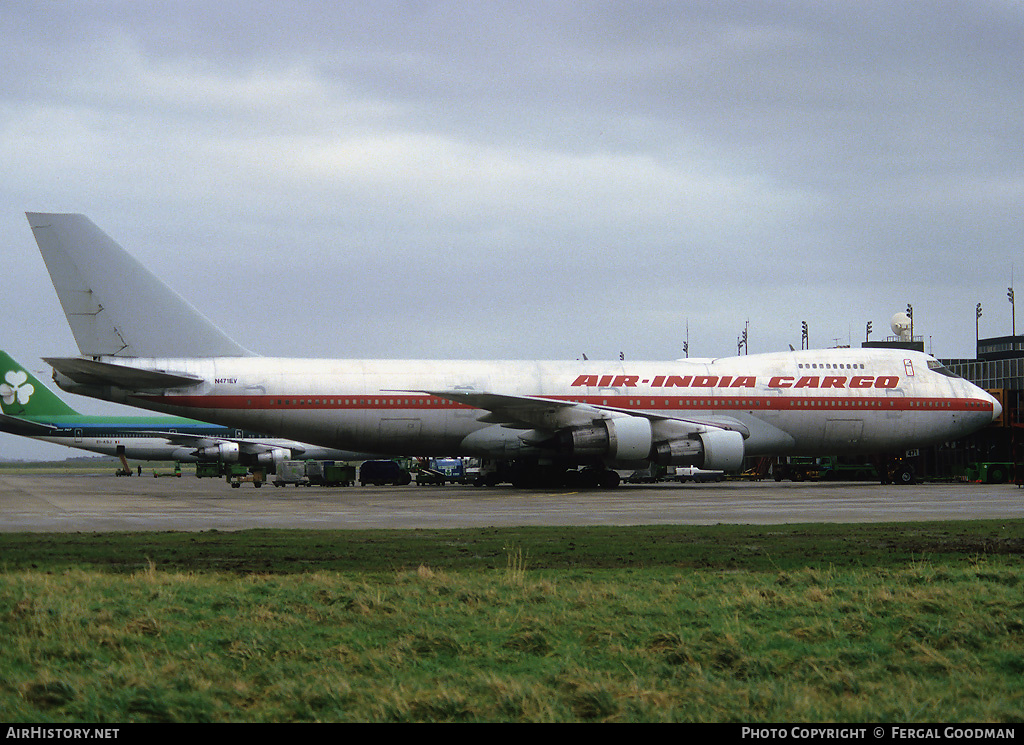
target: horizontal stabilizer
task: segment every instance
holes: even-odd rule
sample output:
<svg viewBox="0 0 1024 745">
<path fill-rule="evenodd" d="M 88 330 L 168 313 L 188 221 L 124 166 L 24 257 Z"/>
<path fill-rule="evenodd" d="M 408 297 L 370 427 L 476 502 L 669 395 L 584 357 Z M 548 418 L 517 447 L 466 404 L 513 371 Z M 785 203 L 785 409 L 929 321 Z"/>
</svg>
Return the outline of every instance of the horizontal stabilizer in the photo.
<svg viewBox="0 0 1024 745">
<path fill-rule="evenodd" d="M 38 437 L 52 435 L 60 429 L 48 424 L 39 423 L 17 417 L 0 414 L 0 431 L 21 436 L 34 437 Z"/>
<path fill-rule="evenodd" d="M 185 374 L 142 369 L 79 358 L 42 358 L 57 371 L 76 383 L 89 386 L 106 386 L 110 385 L 127 390 L 155 390 L 190 387 L 203 382 L 202 378 Z"/>
</svg>

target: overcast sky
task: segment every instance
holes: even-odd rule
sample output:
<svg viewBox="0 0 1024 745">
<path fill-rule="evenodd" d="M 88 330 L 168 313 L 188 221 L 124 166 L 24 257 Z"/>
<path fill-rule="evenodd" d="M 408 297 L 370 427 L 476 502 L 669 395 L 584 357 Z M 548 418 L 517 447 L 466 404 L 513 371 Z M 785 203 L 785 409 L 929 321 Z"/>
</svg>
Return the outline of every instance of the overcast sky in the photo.
<svg viewBox="0 0 1024 745">
<path fill-rule="evenodd" d="M 889 318 L 913 304 L 916 332 L 936 357 L 973 357 L 977 302 L 982 337 L 1012 333 L 1007 288 L 1024 267 L 1020 257 L 1024 188 L 1024 7 L 1021 2 L 509 2 L 58 2 L 6 0 L 0 6 L 0 162 L 3 349 L 48 376 L 40 356 L 78 354 L 23 212 L 83 212 L 244 346 L 268 356 L 512 358 L 675 359 L 688 338 L 690 356 L 731 356 L 749 322 L 749 353 L 799 348 L 806 319 L 812 348 L 861 343 L 871 320 L 876 341 L 890 335 Z M 23 441 L 0 434 L 0 455 L 19 456 Z M 97 411 L 89 399 L 68 397 L 79 409 Z"/>
</svg>

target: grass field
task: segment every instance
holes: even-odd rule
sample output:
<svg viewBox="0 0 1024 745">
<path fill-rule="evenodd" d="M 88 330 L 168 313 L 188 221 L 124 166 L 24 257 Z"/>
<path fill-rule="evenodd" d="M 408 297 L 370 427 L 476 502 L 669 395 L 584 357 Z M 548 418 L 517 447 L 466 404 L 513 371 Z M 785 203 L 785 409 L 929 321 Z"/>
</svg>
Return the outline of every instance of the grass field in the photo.
<svg viewBox="0 0 1024 745">
<path fill-rule="evenodd" d="M 0 461 L 0 474 L 63 474 L 67 473 L 82 474 L 90 473 L 111 474 L 122 468 L 120 461 L 115 457 L 93 456 L 84 456 L 55 461 Z M 166 461 L 145 461 L 133 460 L 131 464 L 132 468 L 141 466 L 146 473 L 155 470 L 168 471 L 173 469 L 174 463 Z M 194 470 L 194 465 L 186 463 L 183 467 Z"/>
<path fill-rule="evenodd" d="M 974 523 L 378 531 L 270 531 L 121 534 L 0 534 L 0 720 L 9 722 L 296 721 L 468 721 L 1021 722 L 1024 718 L 1024 587 L 1021 581 L 1024 521 L 991 521 Z"/>
</svg>

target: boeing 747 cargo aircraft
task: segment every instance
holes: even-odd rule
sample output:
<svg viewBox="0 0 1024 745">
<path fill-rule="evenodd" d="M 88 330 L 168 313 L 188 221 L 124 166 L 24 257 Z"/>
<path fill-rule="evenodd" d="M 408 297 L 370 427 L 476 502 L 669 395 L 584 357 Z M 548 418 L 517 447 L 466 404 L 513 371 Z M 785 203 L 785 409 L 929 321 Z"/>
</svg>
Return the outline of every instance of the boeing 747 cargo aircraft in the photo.
<svg viewBox="0 0 1024 745">
<path fill-rule="evenodd" d="M 540 475 L 610 486 L 619 483 L 614 469 L 635 468 L 654 463 L 730 471 L 739 469 L 746 455 L 888 454 L 961 437 L 990 424 L 1000 413 L 999 403 L 985 391 L 951 373 L 930 355 L 904 350 L 858 349 L 807 350 L 712 359 L 647 362 L 310 359 L 258 356 L 228 337 L 83 215 L 28 213 L 28 219 L 82 356 L 47 358 L 59 386 L 68 391 L 328 447 L 413 456 L 471 455 L 520 463 L 523 484 Z M 910 472 L 897 474 L 897 481 L 913 481 Z"/>
</svg>

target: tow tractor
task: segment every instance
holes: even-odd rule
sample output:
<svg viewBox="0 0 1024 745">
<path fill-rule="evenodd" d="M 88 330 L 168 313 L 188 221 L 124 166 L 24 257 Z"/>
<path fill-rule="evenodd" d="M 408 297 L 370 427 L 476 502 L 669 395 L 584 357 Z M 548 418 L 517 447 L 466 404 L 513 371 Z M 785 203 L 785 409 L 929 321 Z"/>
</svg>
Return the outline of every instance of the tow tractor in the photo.
<svg viewBox="0 0 1024 745">
<path fill-rule="evenodd" d="M 225 468 L 227 482 L 234 488 L 240 488 L 242 483 L 252 483 L 254 487 L 259 488 L 264 484 L 264 474 L 262 470 L 255 470 L 250 472 L 246 466 L 234 465 L 230 465 Z"/>
<path fill-rule="evenodd" d="M 461 459 L 455 458 L 433 458 L 427 462 L 419 464 L 415 479 L 417 485 L 444 485 L 448 483 L 465 483 L 465 476 L 464 465 Z"/>
</svg>

